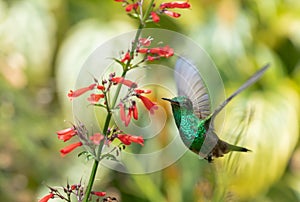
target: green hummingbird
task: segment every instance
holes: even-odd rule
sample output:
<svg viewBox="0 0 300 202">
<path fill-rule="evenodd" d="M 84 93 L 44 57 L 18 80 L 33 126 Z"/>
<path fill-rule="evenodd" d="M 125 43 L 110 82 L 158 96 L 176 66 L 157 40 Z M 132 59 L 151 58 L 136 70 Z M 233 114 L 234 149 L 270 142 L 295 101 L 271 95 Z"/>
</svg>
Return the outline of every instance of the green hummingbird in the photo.
<svg viewBox="0 0 300 202">
<path fill-rule="evenodd" d="M 254 74 L 239 88 L 211 113 L 210 100 L 207 88 L 195 67 L 187 60 L 183 58 L 179 58 L 175 66 L 175 80 L 178 92 L 178 96 L 171 99 L 161 98 L 171 103 L 172 110 L 176 125 L 178 129 L 183 142 L 189 149 L 210 162 L 215 158 L 221 157 L 225 154 L 232 151 L 246 152 L 251 150 L 246 148 L 230 144 L 224 141 L 219 139 L 214 130 L 214 119 L 218 114 L 233 98 L 258 80 L 268 68 L 269 64 L 266 65 L 259 70 Z"/>
</svg>

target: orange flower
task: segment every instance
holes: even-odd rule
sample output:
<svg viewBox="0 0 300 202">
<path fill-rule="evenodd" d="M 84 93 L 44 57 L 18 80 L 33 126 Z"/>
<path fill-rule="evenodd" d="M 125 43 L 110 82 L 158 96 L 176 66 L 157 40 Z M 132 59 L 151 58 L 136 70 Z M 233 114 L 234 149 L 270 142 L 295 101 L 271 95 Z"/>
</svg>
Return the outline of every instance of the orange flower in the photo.
<svg viewBox="0 0 300 202">
<path fill-rule="evenodd" d="M 61 156 L 63 157 L 67 154 L 71 152 L 78 147 L 83 145 L 82 142 L 78 142 L 74 143 L 65 147 L 64 148 L 60 150 Z"/>
<path fill-rule="evenodd" d="M 133 142 L 141 145 L 144 146 L 144 140 L 142 136 L 133 136 L 126 134 L 118 134 L 117 137 L 122 143 L 126 145 L 130 145 Z"/>
</svg>

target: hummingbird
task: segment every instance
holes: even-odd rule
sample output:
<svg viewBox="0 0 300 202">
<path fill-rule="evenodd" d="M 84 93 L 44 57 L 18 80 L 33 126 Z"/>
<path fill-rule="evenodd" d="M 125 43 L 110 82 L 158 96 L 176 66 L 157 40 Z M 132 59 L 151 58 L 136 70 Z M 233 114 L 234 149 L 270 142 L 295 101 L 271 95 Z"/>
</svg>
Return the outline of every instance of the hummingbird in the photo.
<svg viewBox="0 0 300 202">
<path fill-rule="evenodd" d="M 197 70 L 193 64 L 184 58 L 179 58 L 176 63 L 175 68 L 175 75 L 174 75 L 178 93 L 178 96 L 171 99 L 167 98 L 162 98 L 162 99 L 170 102 L 172 109 L 173 116 L 181 138 L 186 147 L 187 147 L 192 151 L 209 162 L 212 162 L 214 158 L 222 157 L 226 154 L 232 151 L 245 152 L 252 151 L 246 148 L 228 143 L 220 139 L 217 135 L 214 129 L 214 121 L 216 117 L 223 108 L 236 96 L 248 87 L 255 83 L 264 73 L 269 68 L 269 64 L 265 65 L 255 73 L 241 86 L 212 112 L 211 113 L 210 99 L 207 88 Z"/>
</svg>

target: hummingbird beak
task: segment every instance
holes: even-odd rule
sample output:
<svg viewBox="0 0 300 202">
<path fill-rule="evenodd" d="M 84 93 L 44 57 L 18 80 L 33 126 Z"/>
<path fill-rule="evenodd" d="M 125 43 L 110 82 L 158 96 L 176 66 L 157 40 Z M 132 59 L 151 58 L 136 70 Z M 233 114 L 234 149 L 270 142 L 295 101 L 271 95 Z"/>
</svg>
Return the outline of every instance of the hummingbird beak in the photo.
<svg viewBox="0 0 300 202">
<path fill-rule="evenodd" d="M 178 105 L 178 103 L 177 102 L 172 100 L 173 99 L 165 98 L 161 98 L 164 100 L 168 101 L 172 104 Z"/>
<path fill-rule="evenodd" d="M 164 100 L 171 102 L 174 102 L 170 99 L 166 98 L 161 98 Z"/>
</svg>

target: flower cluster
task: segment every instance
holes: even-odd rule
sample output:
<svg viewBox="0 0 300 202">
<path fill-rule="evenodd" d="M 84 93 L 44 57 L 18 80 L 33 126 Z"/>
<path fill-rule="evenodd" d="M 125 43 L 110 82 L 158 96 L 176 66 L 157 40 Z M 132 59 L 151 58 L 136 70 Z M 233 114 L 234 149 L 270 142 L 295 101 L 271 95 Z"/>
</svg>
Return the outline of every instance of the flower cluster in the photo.
<svg viewBox="0 0 300 202">
<path fill-rule="evenodd" d="M 62 140 L 65 142 L 71 139 L 72 137 L 77 136 L 79 137 L 80 141 L 71 144 L 67 146 L 60 150 L 61 156 L 63 157 L 77 148 L 83 145 L 89 146 L 92 150 L 96 146 L 100 145 L 101 141 L 105 139 L 105 144 L 109 146 L 116 138 L 120 140 L 122 144 L 126 145 L 130 145 L 133 142 L 139 144 L 143 146 L 144 145 L 144 141 L 143 137 L 139 136 L 135 136 L 128 134 L 124 134 L 124 132 L 116 128 L 114 129 L 108 129 L 106 136 L 103 135 L 99 133 L 95 133 L 87 139 L 88 135 L 88 132 L 82 124 L 78 124 L 80 125 L 78 126 L 73 125 L 72 127 L 57 131 L 58 139 Z"/>
<path fill-rule="evenodd" d="M 50 193 L 46 195 L 39 200 L 39 202 L 47 202 L 51 199 L 58 198 L 65 201 L 70 201 L 71 195 L 75 195 L 78 200 L 78 201 L 82 201 L 82 200 L 84 196 L 84 187 L 80 182 L 79 184 L 75 184 L 71 185 L 69 183 L 64 187 L 58 187 L 54 188 L 52 187 L 48 187 L 50 191 Z M 99 201 L 100 198 L 105 196 L 107 192 L 93 191 L 90 193 L 98 199 L 95 200 Z"/>
<path fill-rule="evenodd" d="M 169 2 L 161 3 L 156 11 L 155 9 L 154 11 L 155 5 L 156 4 L 153 4 L 151 14 L 150 12 L 149 20 L 156 23 L 160 21 L 160 19 L 159 15 L 164 14 L 171 17 L 176 18 L 180 17 L 181 15 L 180 13 L 172 11 L 172 10 L 169 9 L 184 9 L 192 7 L 188 1 L 172 1 L 174 2 Z M 126 12 L 131 13 L 130 17 L 131 16 L 135 18 L 141 18 L 138 8 L 141 7 L 141 1 L 137 0 L 138 1 L 133 0 L 132 2 L 128 2 L 127 0 L 114 0 L 117 2 L 122 2 Z"/>
</svg>

